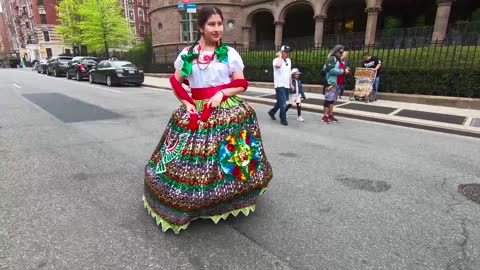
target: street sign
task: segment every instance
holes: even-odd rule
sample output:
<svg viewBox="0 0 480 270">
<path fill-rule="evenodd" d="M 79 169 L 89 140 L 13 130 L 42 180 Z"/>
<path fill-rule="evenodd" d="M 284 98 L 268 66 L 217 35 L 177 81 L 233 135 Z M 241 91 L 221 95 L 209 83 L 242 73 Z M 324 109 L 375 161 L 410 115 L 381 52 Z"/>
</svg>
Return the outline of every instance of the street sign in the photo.
<svg viewBox="0 0 480 270">
<path fill-rule="evenodd" d="M 195 4 L 187 4 L 186 9 L 187 7 L 187 13 L 196 13 L 197 5 Z"/>
<path fill-rule="evenodd" d="M 179 4 L 181 3 L 177 4 L 178 9 L 185 9 L 185 4 Z"/>
</svg>

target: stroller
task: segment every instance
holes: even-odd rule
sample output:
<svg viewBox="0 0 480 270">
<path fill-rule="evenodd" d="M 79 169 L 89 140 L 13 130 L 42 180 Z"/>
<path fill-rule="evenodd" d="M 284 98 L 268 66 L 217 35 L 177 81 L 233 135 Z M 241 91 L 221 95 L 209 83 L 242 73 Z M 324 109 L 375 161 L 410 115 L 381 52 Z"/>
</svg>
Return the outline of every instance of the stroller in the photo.
<svg viewBox="0 0 480 270">
<path fill-rule="evenodd" d="M 355 88 L 349 98 L 351 101 L 356 100 L 363 100 L 367 103 L 375 100 L 375 95 L 376 91 L 373 91 L 373 87 L 376 76 L 376 70 L 372 68 L 356 68 L 354 78 L 355 76 Z"/>
</svg>

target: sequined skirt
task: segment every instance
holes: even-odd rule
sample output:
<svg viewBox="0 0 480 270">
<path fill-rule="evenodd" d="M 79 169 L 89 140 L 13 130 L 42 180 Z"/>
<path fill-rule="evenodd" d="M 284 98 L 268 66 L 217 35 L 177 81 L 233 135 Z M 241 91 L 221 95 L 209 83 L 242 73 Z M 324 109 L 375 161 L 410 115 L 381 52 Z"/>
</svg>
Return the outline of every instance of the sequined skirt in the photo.
<svg viewBox="0 0 480 270">
<path fill-rule="evenodd" d="M 254 110 L 247 103 L 236 97 L 231 97 L 211 112 L 208 121 L 199 123 L 199 128 L 194 132 L 187 130 L 190 117 L 183 106 L 175 110 L 159 143 L 153 153 L 145 169 L 144 205 L 164 231 L 171 229 L 176 233 L 186 228 L 191 221 L 198 218 L 210 218 L 216 222 L 220 219 L 243 212 L 246 216 L 250 211 L 255 211 L 255 204 L 258 196 L 263 193 L 272 177 L 272 169 L 266 158 L 261 139 L 261 134 Z M 196 101 L 198 111 L 206 101 Z"/>
</svg>

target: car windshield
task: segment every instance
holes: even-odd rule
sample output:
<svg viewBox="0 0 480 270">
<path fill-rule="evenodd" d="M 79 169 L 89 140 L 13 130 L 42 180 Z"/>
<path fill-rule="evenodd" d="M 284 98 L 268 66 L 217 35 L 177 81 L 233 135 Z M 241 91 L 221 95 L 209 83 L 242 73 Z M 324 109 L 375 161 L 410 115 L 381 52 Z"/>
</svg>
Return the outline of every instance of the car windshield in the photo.
<svg viewBox="0 0 480 270">
<path fill-rule="evenodd" d="M 60 58 L 57 60 L 61 63 L 67 63 L 73 59 L 69 58 Z"/>
<path fill-rule="evenodd" d="M 81 63 L 86 64 L 94 64 L 98 63 L 98 59 L 94 58 L 85 58 L 81 60 Z"/>
<path fill-rule="evenodd" d="M 133 63 L 125 61 L 119 61 L 115 62 L 112 62 L 112 65 L 117 68 L 132 67 L 136 67 Z"/>
</svg>

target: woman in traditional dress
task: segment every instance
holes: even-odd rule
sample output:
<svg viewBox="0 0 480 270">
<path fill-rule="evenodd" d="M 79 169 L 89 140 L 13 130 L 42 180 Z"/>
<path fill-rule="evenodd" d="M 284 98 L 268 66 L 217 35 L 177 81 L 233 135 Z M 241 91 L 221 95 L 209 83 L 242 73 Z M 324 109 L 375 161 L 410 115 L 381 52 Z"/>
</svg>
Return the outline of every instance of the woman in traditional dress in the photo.
<svg viewBox="0 0 480 270">
<path fill-rule="evenodd" d="M 241 212 L 246 215 L 255 210 L 256 200 L 265 190 L 272 176 L 272 170 L 264 152 L 260 130 L 254 110 L 244 101 L 235 95 L 247 90 L 248 83 L 244 78 L 243 72 L 244 64 L 239 54 L 235 49 L 224 44 L 221 39 L 224 28 L 222 12 L 216 7 L 204 7 L 198 13 L 198 25 L 199 37 L 195 43 L 182 51 L 174 63 L 176 70 L 170 79 L 173 90 L 183 105 L 175 110 L 159 143 L 152 155 L 145 169 L 144 205 L 163 231 L 170 229 L 177 233 L 182 229 L 186 229 L 191 221 L 198 218 L 211 219 L 216 223 L 232 214 L 236 216 Z M 184 88 L 181 83 L 189 84 L 191 91 L 191 97 Z"/>
</svg>

